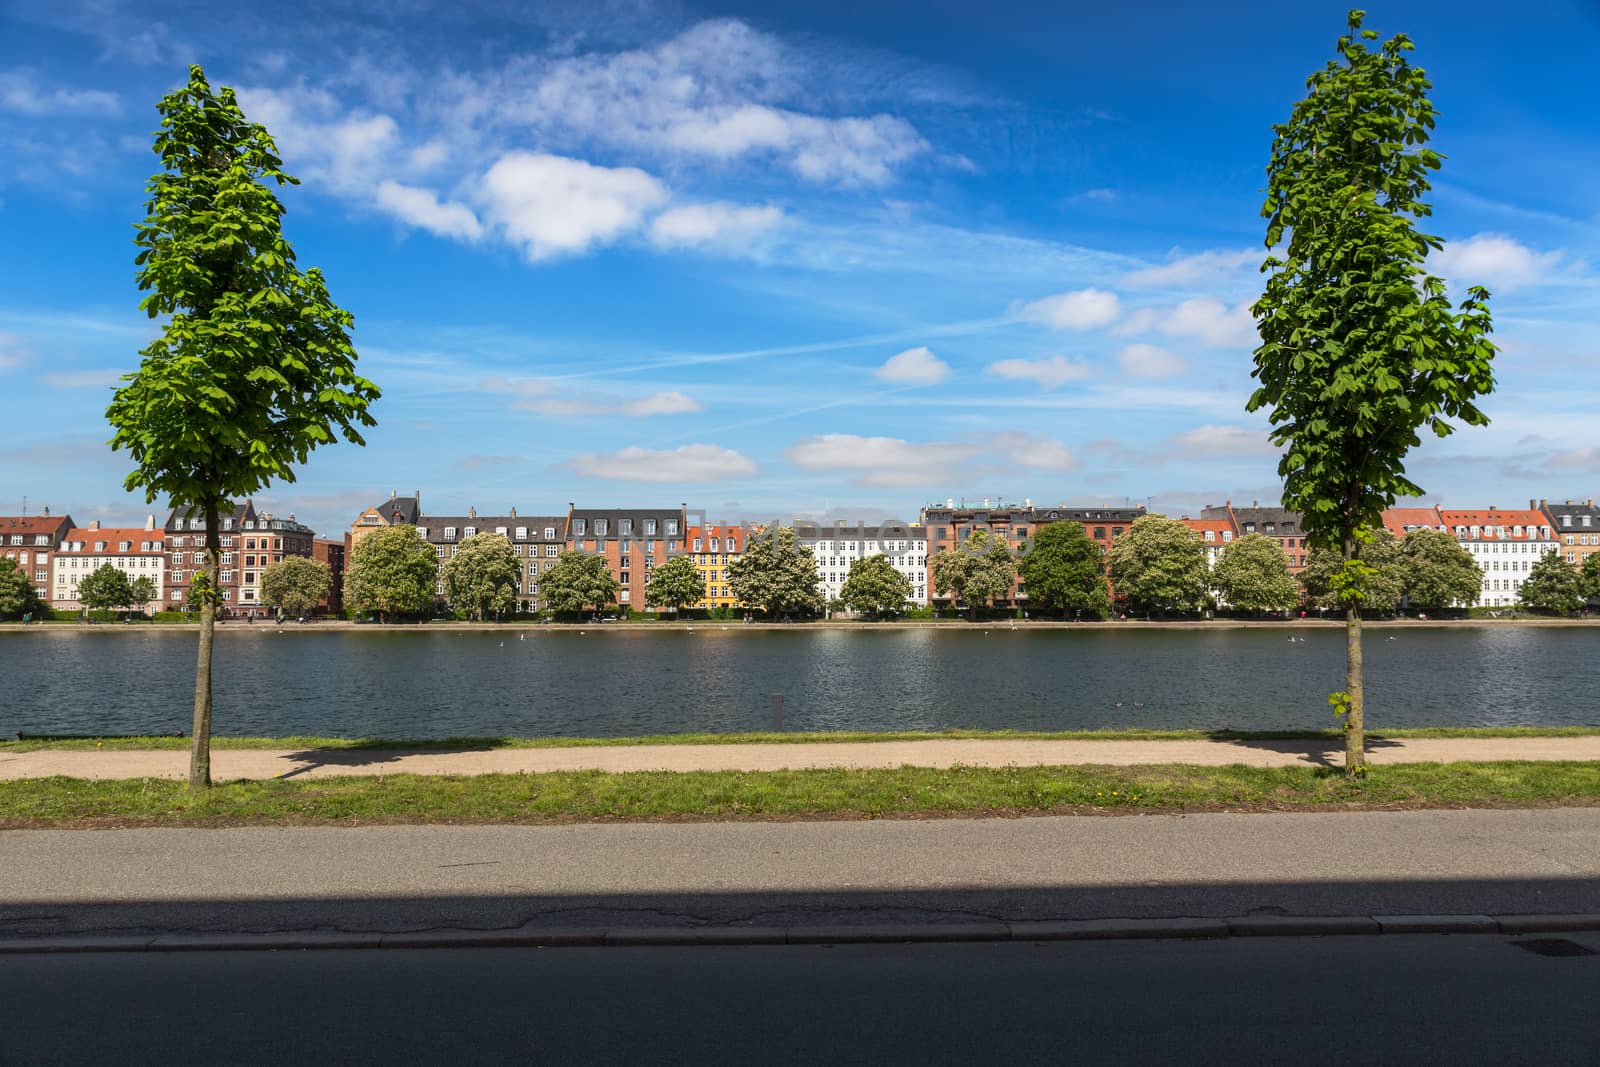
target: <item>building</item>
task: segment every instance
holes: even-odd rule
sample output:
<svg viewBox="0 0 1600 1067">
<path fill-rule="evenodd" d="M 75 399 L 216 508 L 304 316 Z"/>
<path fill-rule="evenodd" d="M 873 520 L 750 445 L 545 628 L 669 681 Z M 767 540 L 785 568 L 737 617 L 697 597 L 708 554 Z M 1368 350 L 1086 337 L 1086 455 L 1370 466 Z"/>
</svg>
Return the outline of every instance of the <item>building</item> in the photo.
<svg viewBox="0 0 1600 1067">
<path fill-rule="evenodd" d="M 444 598 L 443 567 L 454 554 L 460 542 L 478 534 L 491 533 L 506 537 L 518 559 L 519 577 L 515 591 L 517 612 L 530 613 L 548 605 L 538 597 L 537 574 L 552 567 L 566 544 L 566 516 L 520 516 L 515 506 L 504 516 L 479 516 L 472 506 L 465 515 L 455 516 L 423 515 L 414 509 L 406 513 L 421 535 L 435 550 L 439 567 L 437 596 Z"/>
<path fill-rule="evenodd" d="M 40 516 L 0 516 L 0 558 L 11 559 L 33 582 L 35 594 L 42 603 L 49 604 L 52 557 L 75 524 L 70 516 L 51 516 L 48 508 L 44 508 Z"/>
<path fill-rule="evenodd" d="M 1564 561 L 1581 568 L 1590 555 L 1600 554 L 1600 508 L 1596 507 L 1593 497 L 1579 502 L 1568 500 L 1557 504 L 1540 499 L 1536 504 L 1546 518 L 1559 541 L 1559 551 Z"/>
<path fill-rule="evenodd" d="M 648 603 L 646 585 L 653 568 L 672 556 L 685 553 L 686 505 L 680 504 L 677 509 L 580 509 L 569 503 L 566 548 L 580 552 L 603 555 L 612 574 L 619 582 L 618 604 L 624 610 L 645 610 Z"/>
<path fill-rule="evenodd" d="M 1486 509 L 1438 509 L 1440 520 L 1472 556 L 1483 571 L 1482 587 L 1476 606 L 1512 606 L 1518 604 L 1520 586 L 1535 562 L 1548 552 L 1557 552 L 1560 546 L 1548 517 L 1538 508 L 1503 510 L 1490 506 Z"/>
<path fill-rule="evenodd" d="M 219 614 L 226 616 L 264 616 L 270 612 L 260 599 L 260 573 L 266 566 L 289 555 L 312 556 L 315 534 L 310 528 L 298 523 L 291 514 L 286 520 L 255 511 L 253 502 L 248 500 L 219 517 L 220 563 L 217 584 L 219 591 Z M 165 525 L 165 549 L 169 553 L 164 592 L 168 609 L 177 609 L 187 604 L 195 575 L 205 568 L 205 519 L 192 510 L 172 510 Z"/>
<path fill-rule="evenodd" d="M 1418 529 L 1432 529 L 1448 533 L 1448 528 L 1442 520 L 1436 507 L 1386 508 L 1382 514 L 1383 527 L 1399 539 Z"/>
<path fill-rule="evenodd" d="M 727 524 L 688 527 L 687 546 L 705 590 L 703 597 L 691 607 L 703 610 L 741 607 L 728 582 L 727 567 L 741 557 L 744 546 L 745 528 L 739 525 Z"/>
<path fill-rule="evenodd" d="M 1284 553 L 1289 572 L 1297 574 L 1304 568 L 1308 551 L 1300 515 L 1282 507 L 1263 507 L 1255 500 L 1250 507 L 1234 507 L 1230 501 L 1221 506 L 1208 505 L 1202 508 L 1200 518 L 1208 520 L 1225 520 L 1231 524 L 1236 539 L 1252 533 L 1258 533 L 1278 541 Z"/>
<path fill-rule="evenodd" d="M 326 614 L 340 615 L 343 610 L 342 592 L 347 548 L 345 540 L 338 540 L 315 538 L 312 543 L 311 557 L 323 563 L 329 568 L 330 576 L 329 592 L 318 607 Z"/>
<path fill-rule="evenodd" d="M 1214 570 L 1223 550 L 1234 541 L 1234 531 L 1232 523 L 1226 519 L 1194 519 L 1186 516 L 1179 520 L 1195 533 L 1202 543 L 1208 568 Z"/>
<path fill-rule="evenodd" d="M 887 520 L 878 524 L 868 525 L 858 522 L 852 526 L 841 521 L 831 526 L 821 526 L 797 521 L 794 525 L 797 546 L 813 551 L 820 587 L 825 603 L 838 601 L 852 562 L 882 554 L 895 570 L 906 576 L 911 585 L 911 604 L 920 607 L 928 606 L 931 583 L 927 530 L 919 525 Z"/>
<path fill-rule="evenodd" d="M 68 531 L 53 559 L 50 604 L 56 610 L 75 611 L 83 607 L 78 595 L 79 581 L 102 566 L 109 565 L 125 573 L 130 581 L 142 577 L 151 579 L 153 595 L 151 600 L 130 606 L 136 611 L 151 612 L 163 609 L 164 559 L 163 532 L 156 529 L 154 516 L 150 515 L 143 527 L 103 528 L 97 520 L 84 528 L 74 528 Z"/>
<path fill-rule="evenodd" d="M 389 499 L 366 509 L 353 522 L 346 540 L 347 549 L 352 549 L 363 537 L 377 529 L 399 525 L 418 525 L 422 514 L 420 506 L 420 490 L 410 497 L 399 497 L 396 491 L 392 491 Z"/>
</svg>

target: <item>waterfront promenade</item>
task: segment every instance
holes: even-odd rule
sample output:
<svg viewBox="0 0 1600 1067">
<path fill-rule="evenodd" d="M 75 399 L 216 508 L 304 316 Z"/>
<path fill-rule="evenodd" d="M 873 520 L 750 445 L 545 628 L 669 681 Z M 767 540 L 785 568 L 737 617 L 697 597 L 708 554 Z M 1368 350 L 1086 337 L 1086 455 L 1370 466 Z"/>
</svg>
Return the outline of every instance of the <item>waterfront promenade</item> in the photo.
<svg viewBox="0 0 1600 1067">
<path fill-rule="evenodd" d="M 559 748 L 297 749 L 213 750 L 212 765 L 216 780 L 302 779 L 356 775 L 462 775 L 567 771 L 760 771 L 836 768 L 1063 766 L 1078 765 L 1125 766 L 1161 764 L 1277 766 L 1342 766 L 1342 746 L 1335 740 L 1123 740 L 931 739 L 910 741 L 587 746 Z M 1368 743 L 1368 764 L 1581 760 L 1600 760 L 1600 736 L 1372 739 Z M 88 779 L 185 778 L 189 759 L 187 750 L 117 750 L 41 749 L 27 752 L 0 752 L 0 781 L 60 775 Z"/>
</svg>

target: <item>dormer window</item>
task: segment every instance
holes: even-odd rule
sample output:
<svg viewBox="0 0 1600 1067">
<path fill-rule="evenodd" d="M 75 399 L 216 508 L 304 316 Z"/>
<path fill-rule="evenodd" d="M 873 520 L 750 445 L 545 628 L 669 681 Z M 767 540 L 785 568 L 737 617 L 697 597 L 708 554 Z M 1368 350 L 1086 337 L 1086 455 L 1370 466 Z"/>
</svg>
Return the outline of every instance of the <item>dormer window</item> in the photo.
<svg viewBox="0 0 1600 1067">
<path fill-rule="evenodd" d="M 517 540 L 526 540 L 528 535 L 528 529 L 525 527 L 519 527 L 515 529 L 515 536 Z"/>
<path fill-rule="evenodd" d="M 476 527 L 469 526 L 464 528 L 463 534 L 464 538 L 469 538 L 475 536 L 477 532 Z"/>
<path fill-rule="evenodd" d="M 657 523 L 655 519 L 644 519 L 645 536 L 654 536 L 657 531 Z"/>
<path fill-rule="evenodd" d="M 222 529 L 229 530 L 233 529 L 233 519 L 229 518 L 222 519 Z"/>
<path fill-rule="evenodd" d="M 1207 542 L 1215 542 L 1215 531 L 1209 530 L 1205 530 L 1203 539 Z"/>
<path fill-rule="evenodd" d="M 736 553 L 738 550 L 736 540 L 733 538 L 728 538 L 726 541 L 726 548 L 729 553 Z"/>
<path fill-rule="evenodd" d="M 444 527 L 444 540 L 451 541 L 455 540 L 457 531 L 455 527 Z"/>
<path fill-rule="evenodd" d="M 602 536 L 606 534 L 608 525 L 608 520 L 604 519 L 596 519 L 594 522 L 594 533 L 598 536 Z"/>
<path fill-rule="evenodd" d="M 1255 524 L 1252 522 L 1246 522 L 1244 525 L 1244 532 L 1247 533 L 1255 533 Z"/>
<path fill-rule="evenodd" d="M 554 527 L 546 527 L 544 530 L 544 538 L 547 540 L 554 540 L 556 536 L 556 531 Z"/>
<path fill-rule="evenodd" d="M 619 521 L 619 533 L 622 535 L 629 535 L 632 531 L 632 518 L 621 518 Z"/>
<path fill-rule="evenodd" d="M 428 527 L 417 527 L 418 534 L 422 539 L 426 540 L 428 536 Z"/>
<path fill-rule="evenodd" d="M 495 534 L 502 536 L 506 536 L 509 528 L 501 526 L 495 528 Z"/>
<path fill-rule="evenodd" d="M 668 519 L 666 522 L 666 533 L 669 537 L 678 533 L 678 521 L 675 519 Z"/>
</svg>

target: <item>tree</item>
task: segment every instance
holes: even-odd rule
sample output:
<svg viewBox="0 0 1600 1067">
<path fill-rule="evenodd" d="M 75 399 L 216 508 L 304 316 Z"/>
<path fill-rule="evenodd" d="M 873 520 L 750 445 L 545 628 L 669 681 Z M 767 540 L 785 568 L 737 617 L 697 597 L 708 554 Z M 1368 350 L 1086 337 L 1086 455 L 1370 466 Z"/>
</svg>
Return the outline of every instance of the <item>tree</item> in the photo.
<svg viewBox="0 0 1600 1067">
<path fill-rule="evenodd" d="M 886 555 L 880 553 L 869 557 L 852 560 L 845 582 L 841 587 L 839 600 L 849 610 L 858 614 L 880 616 L 885 613 L 902 611 L 912 597 L 912 584 L 908 577 L 893 567 Z"/>
<path fill-rule="evenodd" d="M 1109 611 L 1110 601 L 1105 575 L 1105 553 L 1098 544 L 1089 538 L 1081 524 L 1070 521 L 1050 523 L 1037 531 L 1028 550 L 1018 562 L 1017 568 L 1026 586 L 1029 605 L 1060 609 L 1064 618 L 1068 611 L 1087 612 L 1103 619 Z"/>
<path fill-rule="evenodd" d="M 673 557 L 654 569 L 647 582 L 646 593 L 648 603 L 672 609 L 677 614 L 686 605 L 696 603 L 705 597 L 705 580 L 691 558 L 683 555 Z"/>
<path fill-rule="evenodd" d="M 1482 588 L 1482 571 L 1469 552 L 1448 532 L 1431 529 L 1418 529 L 1407 535 L 1401 544 L 1406 596 L 1413 607 L 1442 608 L 1460 604 L 1469 606 L 1479 599 Z"/>
<path fill-rule="evenodd" d="M 1370 540 L 1363 545 L 1362 560 L 1375 570 L 1369 577 L 1362 607 L 1374 612 L 1389 613 L 1399 606 L 1405 594 L 1407 573 L 1400 540 L 1386 528 L 1380 527 L 1370 532 Z M 1310 549 L 1299 577 L 1308 602 L 1319 608 L 1336 609 L 1343 606 L 1340 595 L 1334 588 L 1334 580 L 1343 568 L 1343 552 L 1325 547 Z"/>
<path fill-rule="evenodd" d="M 1577 567 L 1563 559 L 1556 551 L 1546 553 L 1532 565 L 1519 590 L 1520 603 L 1526 608 L 1561 615 L 1572 615 L 1585 604 L 1586 596 L 1583 579 Z"/>
<path fill-rule="evenodd" d="M 109 563 L 105 563 L 83 577 L 78 584 L 78 600 L 86 611 L 106 610 L 126 606 L 131 599 L 130 580 L 125 572 Z"/>
<path fill-rule="evenodd" d="M 1209 576 L 1203 547 L 1193 531 L 1180 521 L 1158 514 L 1140 516 L 1115 542 L 1109 554 L 1111 580 L 1118 596 L 1141 608 L 1164 614 L 1170 611 L 1196 611 L 1205 605 Z"/>
<path fill-rule="evenodd" d="M 376 424 L 367 410 L 380 391 L 355 372 L 356 355 L 348 334 L 354 318 L 333 302 L 319 270 L 300 271 L 280 225 L 284 208 L 269 185 L 291 184 L 265 128 L 246 119 L 229 87 L 214 93 L 199 66 L 191 66 L 189 83 L 157 104 L 163 121 L 153 143 L 163 169 L 149 180 L 146 220 L 136 229 L 138 287 L 149 294 L 140 303 L 150 318 L 164 320 L 161 335 L 142 350 L 140 369 L 124 379 L 107 412 L 114 449 L 127 449 L 136 467 L 124 482 L 128 490 L 143 489 L 148 503 L 162 496 L 204 519 L 208 573 L 217 574 L 220 557 L 219 515 L 228 501 L 295 478 L 293 467 L 336 434 L 362 445 L 357 427 Z M 189 782 L 195 789 L 210 785 L 211 675 L 217 591 L 209 586 L 202 597 Z"/>
<path fill-rule="evenodd" d="M 1600 599 L 1600 552 L 1593 552 L 1586 557 L 1580 573 L 1586 598 L 1590 600 Z"/>
<path fill-rule="evenodd" d="M 1399 34 L 1372 51 L 1377 32 L 1362 29 L 1363 11 L 1349 12 L 1349 33 L 1337 42 L 1338 57 L 1308 79 L 1309 94 L 1275 130 L 1263 215 L 1268 249 L 1288 240 L 1282 254 L 1265 259 L 1266 290 L 1252 308 L 1262 343 L 1255 349 L 1253 374 L 1260 384 L 1246 405 L 1248 411 L 1270 409 L 1272 443 L 1285 449 L 1279 465 L 1285 506 L 1300 512 L 1310 547 L 1338 548 L 1345 564 L 1333 583 L 1346 608 L 1346 690 L 1329 698 L 1346 720 L 1346 775 L 1364 774 L 1364 711 L 1360 609 L 1372 568 L 1362 560 L 1364 532 L 1381 524 L 1381 511 L 1400 497 L 1424 492 L 1406 474 L 1403 461 L 1424 427 L 1441 437 L 1452 432 L 1451 418 L 1476 426 L 1489 421 L 1473 400 L 1493 390 L 1491 327 L 1487 290 L 1471 287 L 1458 310 L 1452 309 L 1442 280 L 1425 272 L 1425 258 L 1443 242 L 1416 229 L 1415 221 L 1431 212 L 1422 198 L 1442 157 L 1424 146 L 1436 120 L 1424 71 L 1409 64 L 1410 40 Z"/>
<path fill-rule="evenodd" d="M 40 606 L 35 589 L 26 572 L 19 567 L 15 560 L 8 558 L 0 558 L 0 617 L 24 615 L 37 612 Z"/>
<path fill-rule="evenodd" d="M 553 609 L 559 612 L 578 612 L 589 606 L 601 609 L 616 603 L 620 587 L 617 580 L 610 571 L 604 557 L 570 550 L 561 553 L 553 566 L 539 576 L 539 592 Z"/>
<path fill-rule="evenodd" d="M 1224 602 L 1235 609 L 1253 612 L 1292 609 L 1301 602 L 1301 589 L 1294 576 L 1289 573 L 1284 552 L 1277 540 L 1252 532 L 1226 545 L 1212 573 L 1213 587 Z"/>
<path fill-rule="evenodd" d="M 263 602 L 283 612 L 300 615 L 315 608 L 328 594 L 332 581 L 331 568 L 322 561 L 299 555 L 291 555 L 266 567 L 260 576 L 260 594 Z"/>
<path fill-rule="evenodd" d="M 740 602 L 758 607 L 770 616 L 799 612 L 817 612 L 823 607 L 812 549 L 799 546 L 793 528 L 776 526 L 764 531 L 759 531 L 748 537 L 745 554 L 727 566 L 727 577 L 734 596 Z"/>
<path fill-rule="evenodd" d="M 446 599 L 452 609 L 469 613 L 480 620 L 495 612 L 514 611 L 521 573 L 520 563 L 508 538 L 498 533 L 479 533 L 460 542 L 441 570 Z"/>
<path fill-rule="evenodd" d="M 390 614 L 416 614 L 426 610 L 436 594 L 438 567 L 436 551 L 413 526 L 402 525 L 376 529 L 356 543 L 350 553 L 344 587 L 344 601 L 347 607 L 358 612 L 375 611 L 386 621 Z"/>
<path fill-rule="evenodd" d="M 1016 574 L 1016 564 L 1004 540 L 982 529 L 972 531 L 964 541 L 942 551 L 934 558 L 933 575 L 935 593 L 942 596 L 948 593 L 956 604 L 965 603 L 976 608 L 987 607 L 991 601 L 1009 598 Z"/>
<path fill-rule="evenodd" d="M 129 586 L 129 599 L 127 606 L 130 611 L 137 609 L 142 612 L 147 609 L 150 603 L 155 600 L 157 593 L 154 579 L 148 575 L 140 575 L 131 579 Z"/>
</svg>

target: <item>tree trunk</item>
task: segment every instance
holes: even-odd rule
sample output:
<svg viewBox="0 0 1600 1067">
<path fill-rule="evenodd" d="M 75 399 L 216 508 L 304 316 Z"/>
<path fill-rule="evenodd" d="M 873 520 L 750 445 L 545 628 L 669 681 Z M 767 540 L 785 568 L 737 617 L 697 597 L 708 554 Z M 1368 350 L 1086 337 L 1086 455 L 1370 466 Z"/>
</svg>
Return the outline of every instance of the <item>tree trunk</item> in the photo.
<svg viewBox="0 0 1600 1067">
<path fill-rule="evenodd" d="M 1345 775 L 1349 778 L 1364 773 L 1364 704 L 1360 606 L 1356 603 L 1346 603 L 1346 641 L 1347 645 L 1346 690 L 1349 702 L 1346 717 Z M 1352 539 L 1345 542 L 1345 561 L 1355 558 L 1357 543 Z"/>
<path fill-rule="evenodd" d="M 210 761 L 210 747 L 212 716 L 212 657 L 217 603 L 220 592 L 220 537 L 217 505 L 209 502 L 205 508 L 207 573 L 210 590 L 201 600 L 199 648 L 196 673 L 189 785 L 191 789 L 206 789 L 211 786 Z"/>
</svg>

